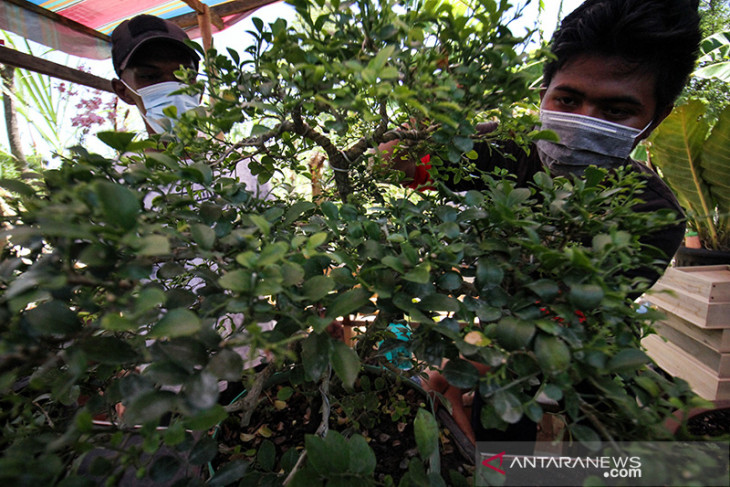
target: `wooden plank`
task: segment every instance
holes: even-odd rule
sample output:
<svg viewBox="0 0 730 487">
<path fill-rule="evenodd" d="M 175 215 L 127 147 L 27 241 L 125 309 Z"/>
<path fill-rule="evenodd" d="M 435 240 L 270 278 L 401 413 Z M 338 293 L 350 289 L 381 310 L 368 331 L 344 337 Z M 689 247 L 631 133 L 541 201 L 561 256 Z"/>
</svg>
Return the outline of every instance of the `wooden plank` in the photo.
<svg viewBox="0 0 730 487">
<path fill-rule="evenodd" d="M 659 325 L 670 327 L 687 336 L 701 343 L 713 351 L 721 353 L 726 353 L 730 352 L 730 328 L 722 329 L 704 329 L 673 314 L 664 311 L 665 318 L 659 322 L 655 323 L 655 328 Z"/>
<path fill-rule="evenodd" d="M 659 322 L 654 325 L 658 335 L 681 348 L 694 357 L 699 362 L 705 365 L 713 371 L 721 378 L 730 378 L 730 354 L 726 353 L 721 353 L 714 350 L 662 322 Z"/>
<path fill-rule="evenodd" d="M 665 342 L 660 336 L 652 335 L 643 339 L 642 344 L 646 349 L 649 356 L 664 370 L 671 375 L 684 379 L 697 394 L 706 399 L 713 400 L 730 399 L 730 379 L 721 379 L 707 367 L 700 363 L 688 353 L 670 342 Z"/>
<path fill-rule="evenodd" d="M 667 269 L 665 273 L 659 281 L 660 284 L 707 298 L 709 302 L 730 302 L 730 266 L 726 265 L 716 266 L 676 267 Z"/>
<path fill-rule="evenodd" d="M 730 328 L 730 303 L 711 303 L 701 296 L 695 294 L 684 292 L 657 282 L 652 288 L 650 292 L 643 297 L 651 303 L 662 310 L 672 313 L 702 328 Z"/>
<path fill-rule="evenodd" d="M 0 46 L 0 64 L 4 64 L 29 70 L 96 89 L 109 92 L 114 93 L 110 80 L 96 76 L 92 74 L 63 65 L 29 55 L 6 47 Z"/>
<path fill-rule="evenodd" d="M 220 30 L 224 30 L 224 25 L 223 21 L 220 16 L 212 11 L 207 4 L 204 4 L 198 0 L 181 0 L 193 9 L 197 13 L 199 20 L 200 25 L 200 15 L 207 17 L 208 24 L 213 24 Z M 203 28 L 201 25 L 201 29 Z"/>
<path fill-rule="evenodd" d="M 110 36 L 102 33 L 89 27 L 32 3 L 24 0 L 2 0 L 2 1 L 16 5 L 24 9 L 63 25 L 77 32 L 91 36 L 110 43 Z"/>
<path fill-rule="evenodd" d="M 251 12 L 259 8 L 274 3 L 279 0 L 235 0 L 211 7 L 211 13 L 218 15 L 221 18 L 228 16 Z M 182 28 L 189 28 L 198 25 L 197 14 L 194 12 L 168 19 Z"/>
</svg>

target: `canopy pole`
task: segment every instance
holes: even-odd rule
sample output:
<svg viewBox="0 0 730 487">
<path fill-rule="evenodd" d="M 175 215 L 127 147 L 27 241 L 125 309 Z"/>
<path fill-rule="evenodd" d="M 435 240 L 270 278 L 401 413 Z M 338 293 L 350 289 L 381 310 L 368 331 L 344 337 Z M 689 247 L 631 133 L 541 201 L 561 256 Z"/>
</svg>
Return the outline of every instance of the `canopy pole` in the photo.
<svg viewBox="0 0 730 487">
<path fill-rule="evenodd" d="M 212 36 L 211 19 L 210 10 L 208 5 L 204 5 L 203 13 L 198 12 L 197 15 L 199 26 L 204 48 L 206 52 L 212 47 Z"/>
<path fill-rule="evenodd" d="M 96 89 L 109 92 L 114 93 L 110 80 L 93 75 L 89 73 L 26 54 L 0 45 L 0 64 L 4 64 L 25 69 L 74 83 L 76 83 Z"/>
<path fill-rule="evenodd" d="M 193 9 L 196 13 L 204 48 L 207 52 L 212 46 L 212 29 L 211 25 L 215 25 L 220 30 L 224 30 L 224 25 L 222 20 L 219 15 L 212 13 L 209 6 L 197 0 L 181 0 Z"/>
</svg>

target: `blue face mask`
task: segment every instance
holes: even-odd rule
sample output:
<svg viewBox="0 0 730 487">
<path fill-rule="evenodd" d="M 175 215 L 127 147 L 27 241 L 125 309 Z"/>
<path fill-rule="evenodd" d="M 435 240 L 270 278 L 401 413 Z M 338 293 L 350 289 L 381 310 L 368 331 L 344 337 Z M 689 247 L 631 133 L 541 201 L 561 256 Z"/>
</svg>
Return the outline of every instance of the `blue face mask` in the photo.
<svg viewBox="0 0 730 487">
<path fill-rule="evenodd" d="M 558 142 L 539 140 L 536 144 L 541 161 L 554 175 L 581 174 L 586 167 L 592 165 L 599 167 L 614 168 L 623 165 L 643 133 L 652 125 L 651 121 L 642 130 L 578 114 L 540 110 L 541 129 L 554 131 L 560 137 Z"/>
<path fill-rule="evenodd" d="M 172 106 L 176 107 L 178 116 L 187 111 L 198 107 L 200 103 L 199 98 L 188 94 L 170 94 L 187 86 L 183 82 L 169 81 L 148 86 L 135 90 L 125 84 L 133 93 L 140 97 L 145 112 L 142 115 L 154 132 L 158 134 L 171 131 L 176 121 L 163 113 L 166 108 Z"/>
</svg>

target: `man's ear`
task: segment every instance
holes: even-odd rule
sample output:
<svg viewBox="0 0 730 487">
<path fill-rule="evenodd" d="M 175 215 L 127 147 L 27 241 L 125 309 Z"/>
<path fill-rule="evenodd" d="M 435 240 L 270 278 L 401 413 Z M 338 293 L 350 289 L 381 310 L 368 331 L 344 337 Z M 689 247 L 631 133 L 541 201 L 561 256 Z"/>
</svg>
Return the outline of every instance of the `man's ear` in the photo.
<svg viewBox="0 0 730 487">
<path fill-rule="evenodd" d="M 674 104 L 669 104 L 662 110 L 661 110 L 656 118 L 655 122 L 654 122 L 652 130 L 658 126 L 662 121 L 670 115 L 674 107 Z"/>
<path fill-rule="evenodd" d="M 666 118 L 670 115 L 674 107 L 674 104 L 669 104 L 662 109 L 657 111 L 657 115 L 651 125 L 641 136 L 641 140 L 648 138 L 651 134 L 662 122 Z"/>
<path fill-rule="evenodd" d="M 111 80 L 112 88 L 115 94 L 122 100 L 126 103 L 132 105 L 137 105 L 135 98 L 127 86 L 119 79 L 116 78 Z"/>
</svg>

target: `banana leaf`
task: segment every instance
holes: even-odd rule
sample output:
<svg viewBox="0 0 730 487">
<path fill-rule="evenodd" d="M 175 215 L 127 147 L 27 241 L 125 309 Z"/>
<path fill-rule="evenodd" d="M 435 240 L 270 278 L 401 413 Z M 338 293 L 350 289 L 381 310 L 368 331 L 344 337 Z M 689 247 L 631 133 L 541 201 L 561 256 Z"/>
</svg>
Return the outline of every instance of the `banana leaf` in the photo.
<svg viewBox="0 0 730 487">
<path fill-rule="evenodd" d="M 687 104 L 677 107 L 652 135 L 650 150 L 652 163 L 659 168 L 662 177 L 676 194 L 680 203 L 687 212 L 691 227 L 697 230 L 705 246 L 711 249 L 724 250 L 730 247 L 730 169 L 730 107 L 724 110 L 712 131 L 704 118 L 707 106 L 699 100 L 690 100 Z"/>
</svg>

